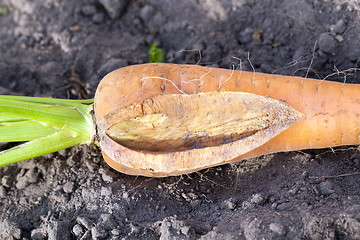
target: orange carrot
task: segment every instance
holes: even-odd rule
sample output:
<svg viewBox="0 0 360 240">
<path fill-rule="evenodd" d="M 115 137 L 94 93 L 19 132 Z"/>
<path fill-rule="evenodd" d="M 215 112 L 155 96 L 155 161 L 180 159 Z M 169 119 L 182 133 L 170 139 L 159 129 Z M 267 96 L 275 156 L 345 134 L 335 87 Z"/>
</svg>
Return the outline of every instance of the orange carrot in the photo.
<svg viewBox="0 0 360 240">
<path fill-rule="evenodd" d="M 360 104 L 360 85 L 349 84 L 296 77 L 257 73 L 187 65 L 163 64 L 157 63 L 131 66 L 116 70 L 105 77 L 99 85 L 96 93 L 94 107 L 100 145 L 102 149 L 104 158 L 111 167 L 127 174 L 160 177 L 193 172 L 204 168 L 276 152 L 359 144 Z M 251 121 L 243 132 L 223 133 L 224 129 L 232 131 L 233 123 L 240 120 L 241 114 L 235 118 L 232 113 L 244 105 L 253 112 L 257 111 L 252 105 L 262 108 L 256 119 Z M 176 126 L 182 131 L 195 128 L 188 138 L 196 144 L 192 146 L 184 140 L 179 140 L 183 135 L 176 136 L 176 128 L 171 130 L 171 126 Z M 245 98 L 253 99 L 252 103 L 237 106 L 236 101 Z M 116 135 L 126 135 L 125 132 L 131 135 L 130 139 L 123 136 L 117 139 Z M 219 128 L 203 127 L 212 125 L 214 120 Z M 151 127 L 162 130 L 155 133 L 150 131 Z M 151 141 L 158 143 L 159 147 L 151 147 Z M 272 109 L 270 114 L 265 113 L 265 109 Z M 225 119 L 229 116 L 234 119 L 229 122 Z M 239 146 L 246 148 L 250 145 L 249 149 L 239 150 Z M 201 129 L 205 135 L 201 135 L 197 129 Z M 272 125 L 277 126 L 276 130 L 271 130 Z M 270 136 L 269 130 L 275 132 Z M 221 109 L 220 115 L 215 113 Z M 145 136 L 141 138 L 141 130 Z M 252 93 L 247 95 L 241 93 Z"/>
</svg>

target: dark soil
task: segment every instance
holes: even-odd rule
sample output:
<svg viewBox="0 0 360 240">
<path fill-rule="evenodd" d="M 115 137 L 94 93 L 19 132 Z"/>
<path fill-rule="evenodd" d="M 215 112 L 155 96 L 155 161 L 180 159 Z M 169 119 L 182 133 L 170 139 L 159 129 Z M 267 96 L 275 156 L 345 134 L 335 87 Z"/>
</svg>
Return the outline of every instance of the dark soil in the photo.
<svg viewBox="0 0 360 240">
<path fill-rule="evenodd" d="M 0 239 L 360 239 L 360 152 L 357 146 L 275 154 L 206 170 L 188 175 L 158 179 L 127 176 L 110 169 L 102 159 L 98 148 L 81 146 L 0 168 Z M 284 0 L 214 0 L 162 1 L 152 0 L 136 1 L 114 0 L 0 0 L 0 93 L 33 96 L 46 96 L 62 98 L 77 98 L 80 90 L 88 90 L 88 96 L 92 97 L 101 78 L 111 70 L 128 65 L 148 62 L 148 46 L 155 42 L 166 52 L 166 62 L 199 64 L 228 68 L 242 60 L 242 69 L 252 71 L 248 55 L 256 71 L 261 72 L 324 78 L 331 74 L 330 80 L 360 83 L 360 71 L 332 74 L 340 71 L 360 67 L 360 6 L 358 1 Z M 86 88 L 69 83 L 71 64 L 76 66 L 82 82 L 86 83 Z"/>
</svg>

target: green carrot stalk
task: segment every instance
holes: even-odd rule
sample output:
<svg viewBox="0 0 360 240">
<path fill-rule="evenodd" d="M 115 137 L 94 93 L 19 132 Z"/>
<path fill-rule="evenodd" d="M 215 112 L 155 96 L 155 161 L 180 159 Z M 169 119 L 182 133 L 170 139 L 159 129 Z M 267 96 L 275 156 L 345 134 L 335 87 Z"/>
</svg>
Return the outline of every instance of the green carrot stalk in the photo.
<svg viewBox="0 0 360 240">
<path fill-rule="evenodd" d="M 9 164 L 36 157 L 61 150 L 72 146 L 91 143 L 93 138 L 94 126 L 91 113 L 93 108 L 93 99 L 85 100 L 74 100 L 16 96 L 0 95 L 0 142 L 26 142 L 12 148 L 0 152 L 0 166 Z"/>
</svg>

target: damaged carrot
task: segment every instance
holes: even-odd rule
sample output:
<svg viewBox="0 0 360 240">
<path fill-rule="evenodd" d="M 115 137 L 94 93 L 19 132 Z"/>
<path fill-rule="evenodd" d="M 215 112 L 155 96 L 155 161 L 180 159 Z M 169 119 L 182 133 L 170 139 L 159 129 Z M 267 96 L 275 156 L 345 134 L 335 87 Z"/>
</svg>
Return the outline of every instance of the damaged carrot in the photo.
<svg viewBox="0 0 360 240">
<path fill-rule="evenodd" d="M 11 140 L 24 141 L 35 146 L 38 139 L 56 141 L 56 133 L 77 139 L 57 148 L 64 148 L 70 145 L 89 143 L 95 135 L 107 163 L 115 169 L 126 174 L 163 177 L 193 172 L 210 167 L 276 152 L 359 144 L 360 104 L 360 85 L 342 83 L 295 77 L 186 65 L 155 63 L 125 67 L 108 74 L 100 83 L 96 92 L 93 105 L 95 122 L 89 121 L 92 117 L 91 102 L 78 102 L 76 106 L 74 100 L 32 101 L 39 104 L 32 109 L 18 99 L 13 100 L 21 110 L 11 111 L 11 102 L 7 102 L 0 97 L 0 134 L 5 123 L 30 121 L 35 128 L 43 129 L 43 134 L 34 134 L 28 138 L 21 136 Z M 72 120 L 68 117 L 63 119 L 50 115 L 48 119 L 38 117 L 43 108 L 52 109 L 60 106 L 72 109 L 67 111 L 84 131 L 77 131 L 73 124 L 68 125 Z M 13 149 L 0 152 L 0 166 L 45 153 L 28 154 L 24 157 L 12 153 Z M 24 114 L 28 111 L 37 110 L 37 114 Z M 49 151 L 61 150 L 53 147 Z M 97 130 L 94 134 L 93 123 Z M 15 148 L 21 149 L 23 144 Z"/>
<path fill-rule="evenodd" d="M 168 176 L 192 172 L 209 167 L 275 152 L 289 151 L 312 148 L 322 148 L 343 145 L 359 144 L 360 98 L 360 85 L 349 84 L 311 79 L 222 69 L 187 65 L 163 64 L 146 64 L 123 68 L 108 74 L 99 85 L 95 97 L 95 113 L 103 156 L 110 166 L 126 174 L 153 176 Z M 151 146 L 151 141 L 157 142 L 157 146 Z M 216 129 L 221 134 L 215 135 Z"/>
</svg>

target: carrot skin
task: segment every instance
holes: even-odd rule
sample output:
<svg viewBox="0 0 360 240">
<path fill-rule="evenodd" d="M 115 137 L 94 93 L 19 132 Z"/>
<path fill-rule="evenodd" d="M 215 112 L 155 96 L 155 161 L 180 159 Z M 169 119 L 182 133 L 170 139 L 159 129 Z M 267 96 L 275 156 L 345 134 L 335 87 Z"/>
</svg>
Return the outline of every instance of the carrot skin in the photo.
<svg viewBox="0 0 360 240">
<path fill-rule="evenodd" d="M 131 66 L 119 69 L 107 75 L 101 82 L 96 93 L 94 109 L 99 129 L 106 129 L 110 127 L 104 119 L 106 115 L 115 110 L 152 97 L 163 94 L 177 94 L 181 93 L 192 94 L 203 92 L 215 92 L 220 91 L 245 92 L 257 94 L 284 101 L 291 107 L 306 115 L 305 119 L 291 126 L 261 146 L 249 152 L 225 162 L 206 162 L 202 165 L 193 164 L 203 160 L 198 156 L 189 154 L 187 159 L 183 153 L 180 160 L 177 154 L 167 155 L 164 169 L 169 171 L 159 172 L 150 168 L 145 169 L 144 166 L 151 166 L 152 157 L 151 153 L 142 159 L 134 157 L 137 152 L 123 147 L 121 150 L 115 150 L 121 147 L 110 141 L 100 133 L 100 141 L 108 142 L 103 146 L 110 149 L 103 150 L 104 159 L 115 169 L 133 175 L 144 175 L 157 177 L 175 175 L 196 171 L 203 168 L 276 152 L 289 151 L 312 148 L 320 148 L 344 145 L 352 145 L 359 144 L 360 101 L 360 85 L 342 83 L 295 77 L 248 72 L 188 65 L 164 64 L 155 63 Z M 129 162 L 125 164 L 107 156 L 107 152 L 116 151 L 121 158 L 130 158 Z M 143 163 L 131 162 L 131 158 L 135 159 Z"/>
</svg>

